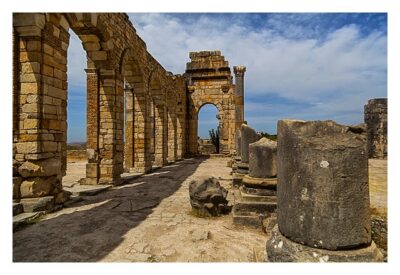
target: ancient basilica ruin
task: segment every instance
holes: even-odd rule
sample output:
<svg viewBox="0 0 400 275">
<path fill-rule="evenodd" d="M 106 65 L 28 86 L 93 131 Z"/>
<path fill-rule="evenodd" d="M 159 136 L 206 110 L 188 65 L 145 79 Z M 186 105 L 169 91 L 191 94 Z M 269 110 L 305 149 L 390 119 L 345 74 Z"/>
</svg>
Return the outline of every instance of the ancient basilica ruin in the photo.
<svg viewBox="0 0 400 275">
<path fill-rule="evenodd" d="M 277 141 L 262 137 L 244 117 L 244 81 L 246 66 L 231 66 L 220 51 L 190 52 L 185 72 L 175 75 L 168 71 L 151 55 L 126 14 L 107 13 L 17 13 L 13 16 L 13 208 L 15 221 L 14 246 L 14 261 L 46 261 L 39 254 L 55 256 L 48 261 L 117 261 L 125 259 L 129 261 L 236 261 L 233 248 L 228 259 L 217 258 L 190 247 L 165 246 L 169 241 L 159 239 L 161 244 L 146 243 L 145 230 L 136 233 L 130 246 L 123 246 L 119 237 L 142 226 L 153 226 L 180 231 L 176 235 L 188 235 L 194 247 L 207 242 L 223 243 L 223 230 L 233 233 L 230 238 L 252 238 L 261 248 L 249 250 L 253 258 L 245 256 L 237 261 L 322 262 L 330 261 L 383 262 L 386 256 L 387 234 L 386 204 L 384 214 L 370 212 L 370 177 L 369 158 L 387 159 L 387 99 L 371 99 L 365 107 L 365 124 L 354 126 L 339 125 L 333 121 L 313 121 L 279 120 Z M 94 190 L 99 186 L 108 186 L 106 191 L 96 197 L 83 193 L 74 198 L 62 183 L 68 167 L 67 150 L 67 53 L 70 29 L 79 36 L 87 56 L 86 81 L 87 109 L 87 133 L 85 175 L 78 183 Z M 205 158 L 199 158 L 198 113 L 205 104 L 212 104 L 218 108 L 220 154 L 206 160 L 214 162 L 197 177 L 195 171 Z M 67 211 L 82 206 L 85 211 L 103 211 L 104 219 L 84 225 L 91 218 L 76 216 L 78 223 L 56 214 L 79 215 Z M 73 238 L 82 238 L 94 252 L 82 251 L 79 242 L 63 251 L 57 250 L 57 242 L 66 243 L 68 234 Z M 105 222 L 126 220 L 115 233 L 110 227 L 96 237 L 88 236 Z M 71 223 L 71 229 L 61 236 L 45 237 L 55 231 L 55 219 L 66 219 L 56 226 L 67 227 Z M 27 228 L 26 221 L 37 219 L 39 215 L 51 215 Z M 37 250 L 44 237 L 49 242 L 48 247 Z M 118 248 L 126 252 L 124 257 L 112 253 Z M 110 248 L 101 247 L 102 240 L 110 243 Z M 212 229 L 199 229 L 215 222 Z M 31 247 L 22 240 L 32 239 Z M 96 210 L 85 208 L 97 204 Z M 30 250 L 38 251 L 31 256 Z M 218 216 L 215 221 L 210 216 Z"/>
</svg>

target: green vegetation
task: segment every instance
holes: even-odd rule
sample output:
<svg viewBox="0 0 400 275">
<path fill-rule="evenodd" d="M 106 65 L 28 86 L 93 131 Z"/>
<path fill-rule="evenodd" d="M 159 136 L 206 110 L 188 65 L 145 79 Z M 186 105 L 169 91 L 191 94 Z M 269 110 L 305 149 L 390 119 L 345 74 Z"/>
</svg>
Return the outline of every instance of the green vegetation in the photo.
<svg viewBox="0 0 400 275">
<path fill-rule="evenodd" d="M 266 132 L 261 132 L 263 131 L 259 132 L 262 137 L 266 137 L 267 138 L 275 141 L 277 140 L 277 136 L 276 134 L 272 135 L 273 134 L 269 134 Z"/>
<path fill-rule="evenodd" d="M 216 153 L 219 153 L 220 151 L 220 142 L 219 138 L 220 134 L 220 127 L 218 126 L 216 131 L 214 131 L 214 129 L 209 130 L 209 133 L 212 144 L 214 145 L 216 149 Z"/>
</svg>

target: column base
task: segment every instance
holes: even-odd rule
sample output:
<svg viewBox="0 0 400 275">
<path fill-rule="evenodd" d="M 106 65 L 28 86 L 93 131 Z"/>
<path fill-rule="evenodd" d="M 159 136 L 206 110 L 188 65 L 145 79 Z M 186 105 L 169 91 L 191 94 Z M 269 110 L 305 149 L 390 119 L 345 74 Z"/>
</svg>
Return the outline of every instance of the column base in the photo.
<svg viewBox="0 0 400 275">
<path fill-rule="evenodd" d="M 334 251 L 309 247 L 292 241 L 281 234 L 277 225 L 276 225 L 272 231 L 272 236 L 267 242 L 266 246 L 267 256 L 265 261 L 270 262 L 383 262 L 384 258 L 382 254 L 373 241 L 369 246 L 356 249 L 346 250 L 340 250 Z"/>
<path fill-rule="evenodd" d="M 242 180 L 242 186 L 235 193 L 235 199 L 232 214 L 234 223 L 257 228 L 264 228 L 264 220 L 276 213 L 277 206 L 276 187 L 277 178 L 267 179 L 255 178 L 245 175 Z M 255 188 L 254 186 L 259 187 L 263 188 Z"/>
</svg>

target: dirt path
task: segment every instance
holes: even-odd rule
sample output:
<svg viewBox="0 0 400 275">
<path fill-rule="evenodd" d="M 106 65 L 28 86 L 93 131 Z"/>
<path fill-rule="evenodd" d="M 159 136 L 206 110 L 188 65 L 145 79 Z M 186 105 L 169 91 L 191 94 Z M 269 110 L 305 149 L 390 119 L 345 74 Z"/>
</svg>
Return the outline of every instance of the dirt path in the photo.
<svg viewBox="0 0 400 275">
<path fill-rule="evenodd" d="M 144 261 L 189 262 L 252 262 L 255 253 L 262 259 L 268 235 L 260 231 L 233 226 L 231 216 L 207 219 L 195 217 L 191 213 L 188 191 L 188 186 L 191 180 L 202 175 L 216 176 L 224 187 L 230 188 L 230 168 L 226 167 L 227 158 L 216 158 L 204 160 L 190 159 L 165 167 L 152 174 L 133 180 L 128 184 L 111 190 L 93 197 L 84 197 L 83 201 L 55 213 L 46 215 L 41 221 L 22 230 L 14 233 L 14 248 L 13 253 L 14 261 L 88 261 L 92 262 L 101 261 L 127 262 Z"/>
</svg>

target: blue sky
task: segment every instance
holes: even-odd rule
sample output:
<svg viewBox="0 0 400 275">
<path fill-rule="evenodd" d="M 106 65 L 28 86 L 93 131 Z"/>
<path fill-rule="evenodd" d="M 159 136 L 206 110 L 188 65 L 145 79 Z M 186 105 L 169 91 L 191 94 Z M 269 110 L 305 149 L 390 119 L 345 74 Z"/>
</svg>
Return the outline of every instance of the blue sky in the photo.
<svg viewBox="0 0 400 275">
<path fill-rule="evenodd" d="M 363 122 L 363 106 L 370 98 L 387 97 L 387 14 L 367 13 L 247 13 L 222 14 L 218 13 L 178 13 L 172 14 L 141 13 L 129 15 L 138 33 L 146 43 L 148 51 L 168 70 L 176 74 L 184 72 L 190 51 L 211 50 L 220 50 L 231 65 L 245 65 L 247 69 L 245 77 L 245 120 L 257 130 L 275 133 L 277 120 L 285 118 L 312 120 L 332 119 L 343 124 L 355 124 Z M 84 141 L 86 137 L 86 112 L 85 75 L 83 70 L 86 63 L 84 51 L 78 38 L 72 33 L 68 57 L 68 80 L 69 84 L 68 105 L 68 141 Z M 199 112 L 199 136 L 208 137 L 208 129 L 217 127 L 216 110 L 212 105 L 206 105 Z"/>
</svg>

